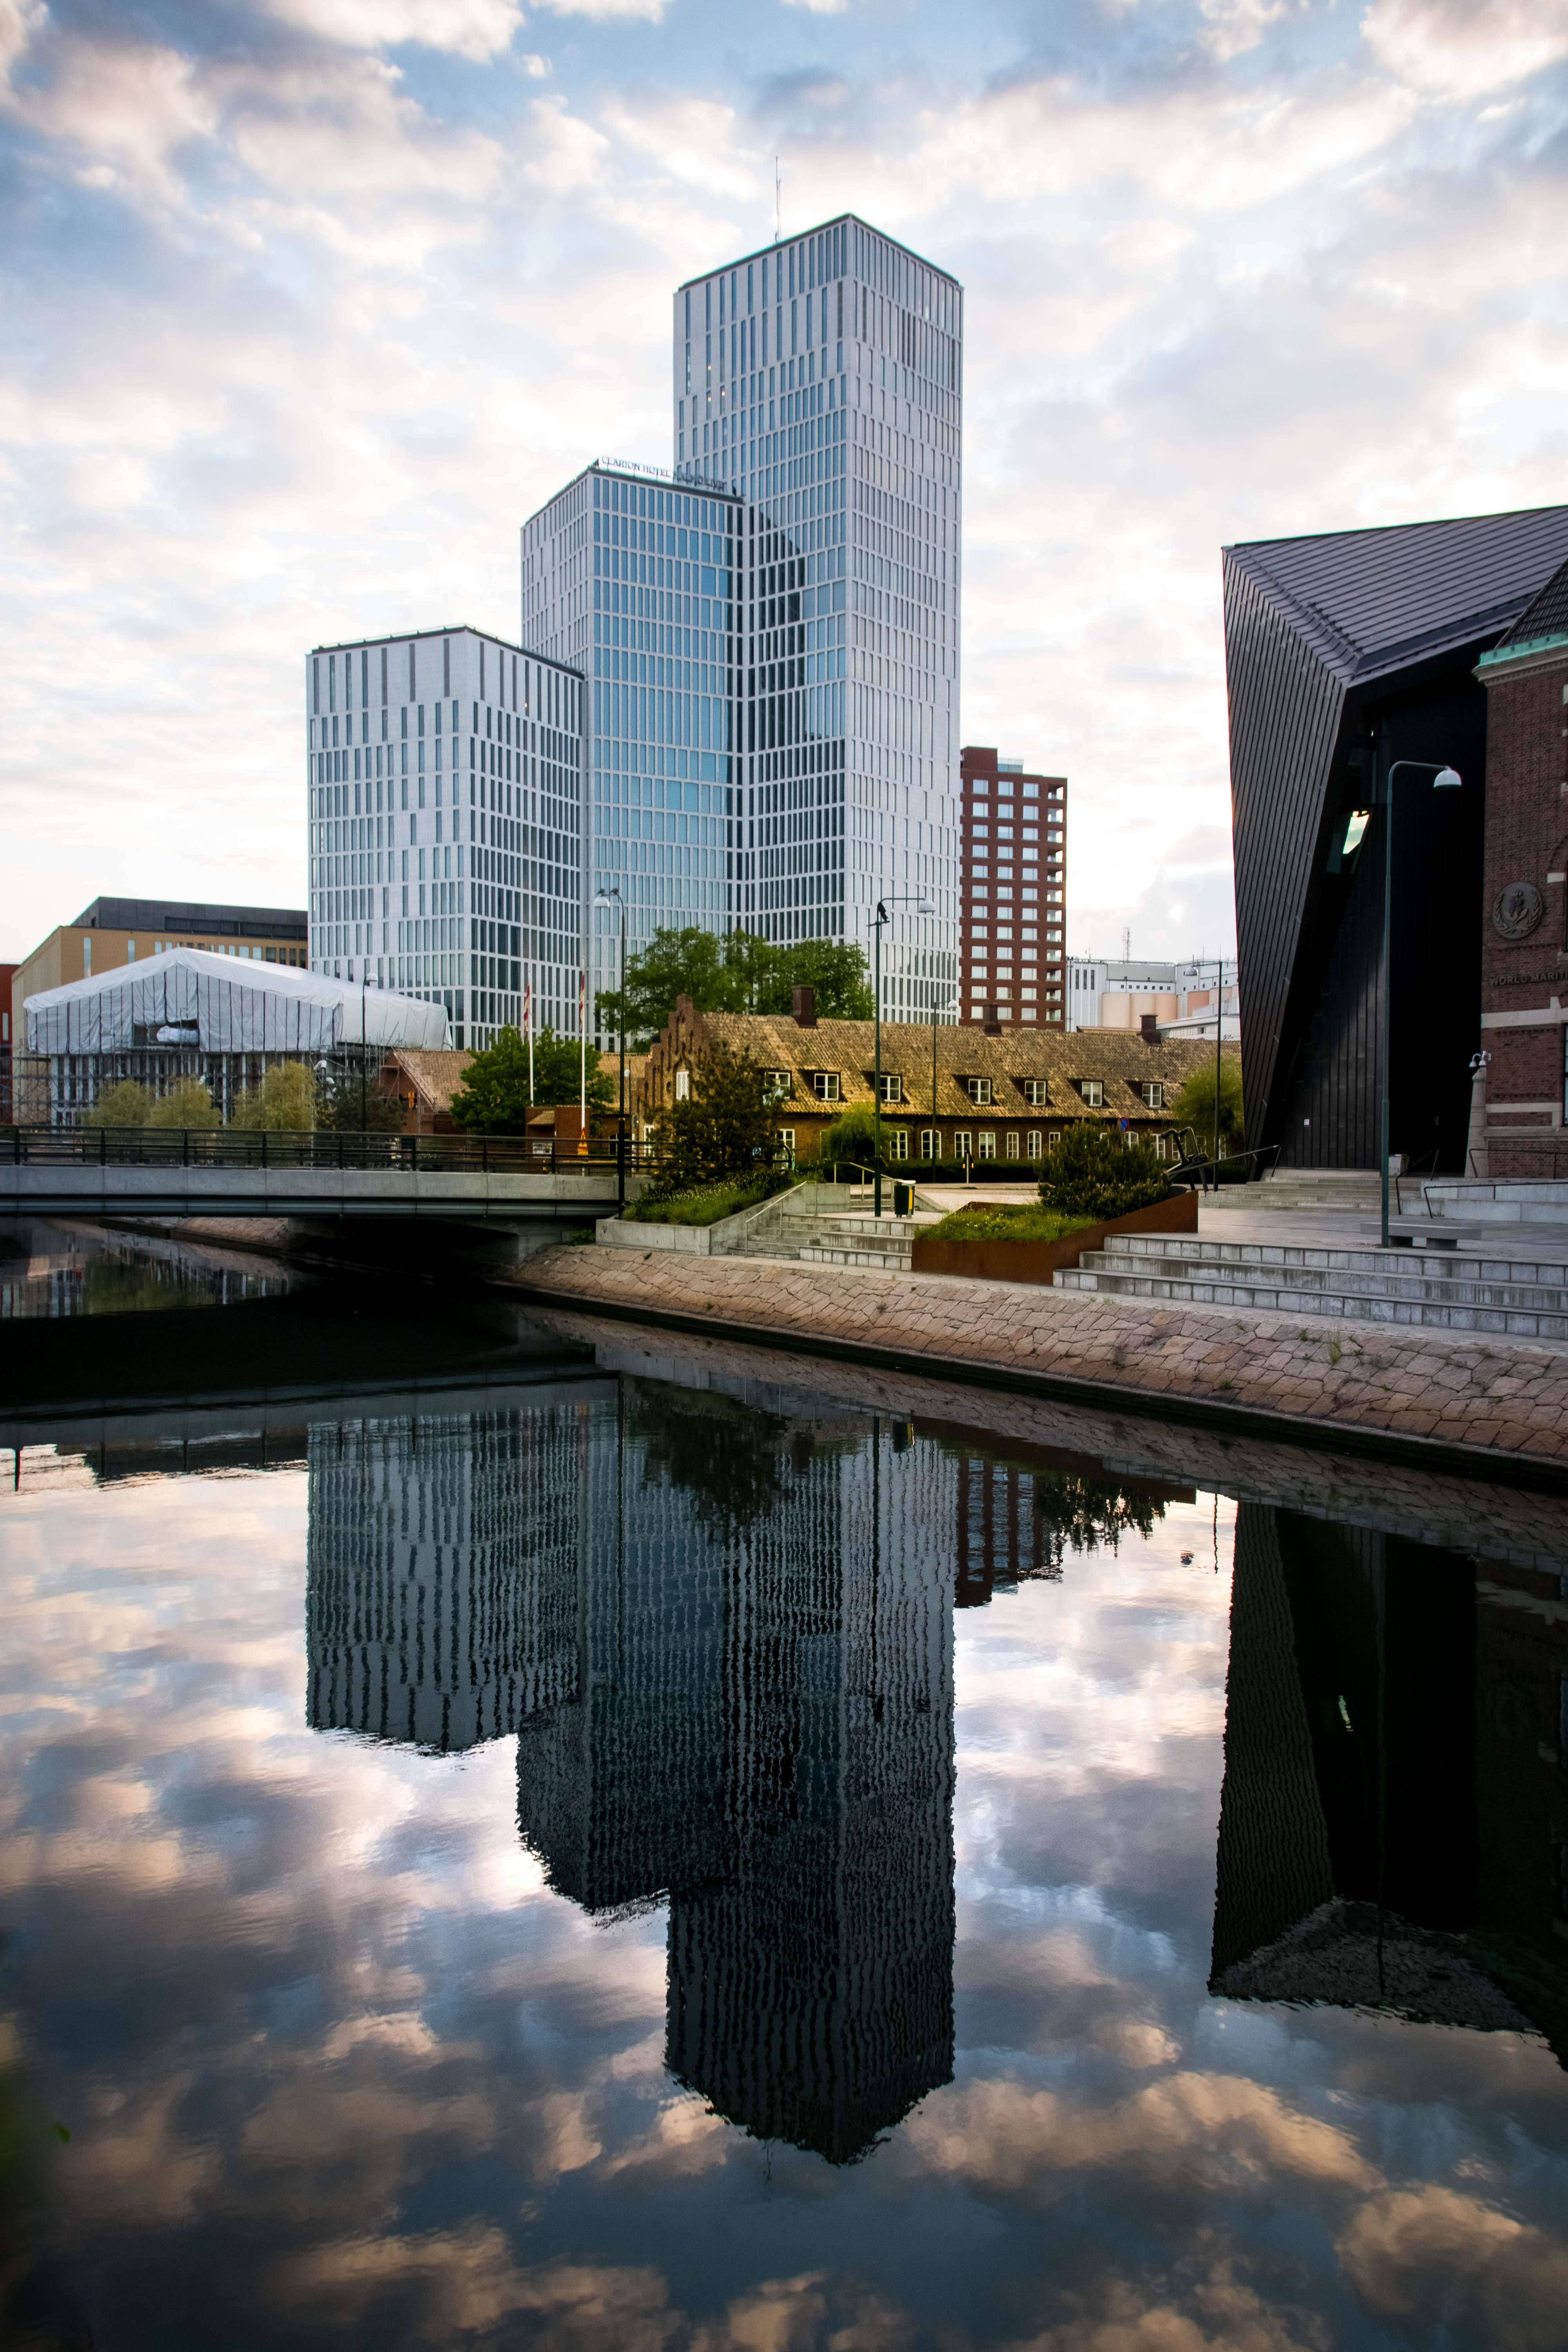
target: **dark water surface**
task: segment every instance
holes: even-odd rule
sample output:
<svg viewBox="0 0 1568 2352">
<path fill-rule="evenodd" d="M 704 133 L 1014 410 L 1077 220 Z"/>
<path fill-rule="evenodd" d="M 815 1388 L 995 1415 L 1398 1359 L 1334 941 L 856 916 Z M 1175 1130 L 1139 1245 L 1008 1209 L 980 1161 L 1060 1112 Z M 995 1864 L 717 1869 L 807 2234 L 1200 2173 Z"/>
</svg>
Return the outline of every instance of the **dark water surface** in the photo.
<svg viewBox="0 0 1568 2352">
<path fill-rule="evenodd" d="M 142 1315 L 110 1377 L 92 1355 L 106 1325 L 79 1324 L 79 1398 L 58 1349 L 10 1362 L 51 1399 L 0 1451 L 0 2339 L 41 2346 L 721 2347 L 1153 2352 L 1407 2345 L 1548 2352 L 1568 2341 L 1567 1505 L 1344 1477 L 1310 1456 L 1214 1472 L 1212 1445 L 1129 1426 L 1103 1444 L 1045 1408 L 664 1342 L 533 1323 L 490 1307 L 404 1316 L 321 1292 L 225 1307 L 236 1370 L 172 1402 L 187 1317 Z"/>
</svg>

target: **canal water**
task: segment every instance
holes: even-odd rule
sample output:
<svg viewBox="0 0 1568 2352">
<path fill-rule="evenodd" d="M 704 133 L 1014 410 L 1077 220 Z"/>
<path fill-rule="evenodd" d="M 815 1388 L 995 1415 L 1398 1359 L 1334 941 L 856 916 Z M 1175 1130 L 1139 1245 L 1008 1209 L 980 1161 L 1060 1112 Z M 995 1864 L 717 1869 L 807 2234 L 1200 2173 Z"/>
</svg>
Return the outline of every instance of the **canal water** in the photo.
<svg viewBox="0 0 1568 2352">
<path fill-rule="evenodd" d="M 1172 1428 L 1106 1430 L 1018 1400 L 868 1376 L 594 1326 L 267 1276 L 247 1294 L 197 1257 L 175 1270 L 118 1242 L 112 1276 L 62 1283 L 11 1328 L 0 1395 L 0 2341 L 48 2347 L 618 2347 L 829 2352 L 1170 2352 L 1412 2346 L 1552 2352 L 1568 2337 L 1568 1501 L 1410 1480 L 1303 1454 L 1236 1458 Z"/>
</svg>

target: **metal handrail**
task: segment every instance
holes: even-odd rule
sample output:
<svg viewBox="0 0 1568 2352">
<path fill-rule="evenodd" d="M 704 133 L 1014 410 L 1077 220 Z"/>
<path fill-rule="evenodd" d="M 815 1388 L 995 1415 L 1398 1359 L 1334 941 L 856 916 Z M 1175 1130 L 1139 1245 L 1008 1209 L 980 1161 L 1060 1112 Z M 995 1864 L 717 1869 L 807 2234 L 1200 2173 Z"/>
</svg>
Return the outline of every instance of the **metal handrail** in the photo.
<svg viewBox="0 0 1568 2352">
<path fill-rule="evenodd" d="M 386 1170 L 395 1172 L 488 1172 L 605 1176 L 622 1170 L 648 1173 L 660 1163 L 655 1155 L 641 1151 L 634 1157 L 618 1143 L 581 1154 L 574 1144 L 513 1136 L 427 1135 L 343 1130 L 210 1129 L 11 1127 L 0 1129 L 0 1164 L 40 1166 L 138 1166 L 156 1168 Z"/>
</svg>

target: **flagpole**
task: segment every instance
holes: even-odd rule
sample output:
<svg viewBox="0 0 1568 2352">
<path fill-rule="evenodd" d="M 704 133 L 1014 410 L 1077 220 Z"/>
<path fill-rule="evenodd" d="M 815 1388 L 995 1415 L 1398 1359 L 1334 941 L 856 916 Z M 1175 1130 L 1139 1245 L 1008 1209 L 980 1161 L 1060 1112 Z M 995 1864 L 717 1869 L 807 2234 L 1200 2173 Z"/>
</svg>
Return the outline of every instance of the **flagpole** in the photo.
<svg viewBox="0 0 1568 2352">
<path fill-rule="evenodd" d="M 523 1016 L 524 1033 L 528 1048 L 529 1076 L 529 1098 L 530 1109 L 533 1108 L 534 1086 L 534 1069 L 533 1043 L 531 1028 L 531 980 L 525 984 Z"/>
<path fill-rule="evenodd" d="M 578 1151 L 579 1156 L 588 1156 L 588 1141 L 586 1114 L 585 1029 L 585 993 L 586 973 L 579 971 L 579 1010 L 581 1089 L 581 1121 Z"/>
</svg>

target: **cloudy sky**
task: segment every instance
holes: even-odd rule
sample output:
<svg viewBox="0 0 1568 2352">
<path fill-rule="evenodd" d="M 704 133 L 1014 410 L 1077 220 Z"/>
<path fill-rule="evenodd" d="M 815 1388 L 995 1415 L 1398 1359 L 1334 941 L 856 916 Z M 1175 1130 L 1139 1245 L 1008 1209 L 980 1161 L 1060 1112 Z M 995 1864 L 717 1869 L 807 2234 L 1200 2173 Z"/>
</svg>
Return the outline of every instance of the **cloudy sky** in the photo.
<svg viewBox="0 0 1568 2352">
<path fill-rule="evenodd" d="M 300 655 L 313 642 L 458 621 L 517 633 L 517 523 L 595 453 L 668 462 L 668 293 L 679 279 L 771 235 L 777 152 L 786 233 L 850 206 L 956 273 L 967 287 L 965 735 L 1068 773 L 1074 786 L 1069 940 L 1075 950 L 1210 951 L 1232 937 L 1218 548 L 1225 541 L 1554 501 L 1568 496 L 1568 328 L 1563 280 L 1568 0 L 969 0 L 961 10 L 925 0 L 0 0 L 0 481 L 5 665 L 0 957 L 15 956 L 100 891 L 304 903 Z"/>
</svg>

